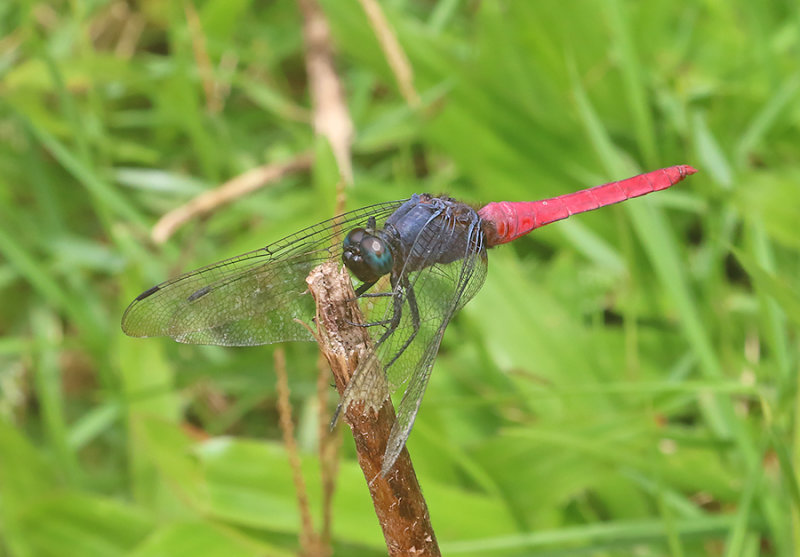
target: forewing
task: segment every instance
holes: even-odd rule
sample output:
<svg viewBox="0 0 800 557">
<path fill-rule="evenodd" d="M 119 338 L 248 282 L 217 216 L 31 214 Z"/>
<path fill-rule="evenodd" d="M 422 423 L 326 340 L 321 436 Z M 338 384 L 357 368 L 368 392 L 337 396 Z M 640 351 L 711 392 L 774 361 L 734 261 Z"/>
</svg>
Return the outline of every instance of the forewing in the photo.
<svg viewBox="0 0 800 557">
<path fill-rule="evenodd" d="M 158 285 L 139 295 L 126 310 L 122 320 L 123 332 L 135 337 L 168 336 L 183 343 L 235 346 L 257 345 L 292 340 L 311 340 L 310 332 L 293 320 L 309 321 L 314 314 L 314 303 L 307 291 L 305 278 L 314 267 L 326 260 L 341 258 L 341 238 L 352 228 L 365 225 L 372 216 L 380 226 L 404 201 L 397 201 L 378 204 L 349 212 L 307 228 L 263 248 L 200 268 Z"/>
</svg>

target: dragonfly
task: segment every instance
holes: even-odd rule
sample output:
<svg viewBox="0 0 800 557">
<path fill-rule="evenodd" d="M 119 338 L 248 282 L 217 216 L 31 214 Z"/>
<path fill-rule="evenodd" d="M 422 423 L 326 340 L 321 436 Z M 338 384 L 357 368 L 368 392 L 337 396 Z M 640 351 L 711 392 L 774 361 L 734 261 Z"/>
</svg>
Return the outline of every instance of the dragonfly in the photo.
<svg viewBox="0 0 800 557">
<path fill-rule="evenodd" d="M 122 317 L 122 331 L 133 337 L 167 336 L 181 343 L 233 346 L 249 346 L 288 341 L 314 340 L 310 330 L 301 324 L 313 318 L 315 307 L 304 279 L 319 263 L 339 259 L 359 283 L 355 293 L 373 342 L 370 355 L 359 364 L 341 398 L 333 420 L 352 403 L 360 400 L 367 407 L 380 408 L 386 399 L 386 384 L 392 393 L 404 388 L 382 462 L 382 472 L 386 476 L 405 445 L 420 406 L 444 332 L 451 319 L 481 288 L 487 273 L 487 249 L 510 242 L 540 227 L 574 215 L 668 188 L 697 171 L 689 165 L 677 165 L 553 198 L 530 202 L 492 202 L 478 209 L 444 195 L 414 194 L 410 199 L 381 203 L 351 211 L 304 229 L 265 247 L 194 270 L 147 289 L 133 300 Z M 375 373 L 383 373 L 382 381 L 375 381 Z"/>
</svg>

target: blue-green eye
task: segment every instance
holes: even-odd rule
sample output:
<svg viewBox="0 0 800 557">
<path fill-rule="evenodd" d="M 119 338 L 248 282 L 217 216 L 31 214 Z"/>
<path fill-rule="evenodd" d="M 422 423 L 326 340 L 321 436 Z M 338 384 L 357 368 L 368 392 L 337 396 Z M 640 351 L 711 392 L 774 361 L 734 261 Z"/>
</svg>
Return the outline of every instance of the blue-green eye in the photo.
<svg viewBox="0 0 800 557">
<path fill-rule="evenodd" d="M 372 282 L 391 271 L 393 263 L 392 254 L 385 241 L 377 236 L 370 234 L 363 228 L 356 228 L 349 232 L 343 243 L 343 261 L 349 270 L 359 279 L 366 282 Z"/>
</svg>

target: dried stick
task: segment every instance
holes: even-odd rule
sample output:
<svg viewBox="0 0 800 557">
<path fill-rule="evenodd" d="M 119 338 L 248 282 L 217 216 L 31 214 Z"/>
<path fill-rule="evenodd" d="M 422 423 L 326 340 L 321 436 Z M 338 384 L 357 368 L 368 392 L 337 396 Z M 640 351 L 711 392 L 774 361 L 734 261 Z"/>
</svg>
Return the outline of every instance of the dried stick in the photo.
<svg viewBox="0 0 800 557">
<path fill-rule="evenodd" d="M 214 74 L 210 57 L 208 53 L 206 42 L 200 18 L 193 3 L 191 2 L 184 2 L 184 8 L 192 42 L 194 56 L 202 82 L 206 100 L 206 107 L 209 113 L 214 114 L 218 113 L 223 107 L 223 102 L 218 85 L 215 81 Z"/>
<path fill-rule="evenodd" d="M 305 45 L 306 68 L 309 82 L 309 89 L 313 107 L 313 120 L 315 132 L 328 140 L 336 160 L 341 175 L 349 186 L 353 181 L 353 172 L 351 156 L 351 146 L 354 134 L 354 128 L 344 96 L 342 83 L 335 69 L 333 50 L 330 28 L 321 8 L 316 0 L 297 0 L 303 19 L 303 30 Z"/>
<path fill-rule="evenodd" d="M 409 106 L 416 109 L 420 103 L 420 98 L 414 87 L 413 69 L 400 43 L 390 25 L 379 3 L 375 0 L 360 0 L 361 5 L 366 14 L 379 42 L 388 63 L 394 75 L 401 93 Z"/>
<path fill-rule="evenodd" d="M 391 402 L 388 398 L 377 413 L 357 403 L 351 404 L 343 413 L 344 420 L 351 428 L 354 437 L 359 463 L 365 476 L 390 556 L 408 555 L 436 556 L 440 554 L 428 511 L 407 450 L 403 449 L 394 466 L 386 477 L 381 476 L 381 467 L 384 453 L 395 416 Z M 339 269 L 338 262 L 328 262 L 314 269 L 307 278 L 309 289 L 317 304 L 316 319 L 320 349 L 331 366 L 337 390 L 342 394 L 354 371 L 371 346 L 371 340 L 366 328 L 352 325 L 365 322 L 356 302 L 350 277 L 345 269 Z"/>
<path fill-rule="evenodd" d="M 295 441 L 285 356 L 283 348 L 277 348 L 274 353 L 274 361 L 277 378 L 276 388 L 278 396 L 278 403 L 279 421 L 292 472 L 292 478 L 295 486 L 301 518 L 301 530 L 299 539 L 302 550 L 302 555 L 320 555 L 323 548 L 319 538 L 314 531 L 305 481 L 302 475 L 300 458 L 297 446 Z M 323 554 L 330 554 L 329 550 Z"/>
<path fill-rule="evenodd" d="M 329 414 L 327 413 L 329 393 L 329 369 L 320 353 L 318 360 L 317 395 L 319 410 L 318 434 L 319 444 L 320 472 L 322 488 L 322 524 L 320 534 L 321 543 L 326 547 L 330 546 L 333 517 L 333 500 L 335 492 L 339 461 L 339 451 L 341 444 L 341 436 L 335 431 L 331 430 Z"/>
<path fill-rule="evenodd" d="M 302 154 L 289 161 L 264 165 L 250 170 L 226 182 L 216 189 L 205 192 L 182 206 L 175 209 L 164 215 L 156 224 L 151 233 L 152 240 L 158 244 L 165 242 L 180 226 L 192 219 L 203 217 L 232 201 L 294 172 L 308 170 L 314 160 L 310 154 Z"/>
</svg>

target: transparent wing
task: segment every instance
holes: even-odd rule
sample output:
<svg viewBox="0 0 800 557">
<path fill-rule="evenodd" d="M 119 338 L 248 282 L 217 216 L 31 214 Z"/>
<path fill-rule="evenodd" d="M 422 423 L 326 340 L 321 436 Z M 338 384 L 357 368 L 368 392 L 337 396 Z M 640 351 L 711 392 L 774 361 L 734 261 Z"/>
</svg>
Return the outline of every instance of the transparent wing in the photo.
<svg viewBox="0 0 800 557">
<path fill-rule="evenodd" d="M 438 314 L 440 318 L 425 319 L 418 335 L 419 348 L 404 351 L 396 363 L 389 368 L 390 385 L 408 381 L 400 403 L 396 410 L 396 420 L 391 431 L 382 467 L 384 476 L 390 470 L 406 443 L 420 406 L 445 329 L 455 313 L 474 296 L 483 284 L 487 270 L 487 256 L 482 244 L 479 249 L 471 250 L 463 260 L 444 265 L 435 265 L 417 273 L 413 285 L 420 311 L 424 315 Z M 401 339 L 393 340 L 392 345 L 398 344 Z M 388 348 L 386 354 L 391 353 L 392 348 Z"/>
<path fill-rule="evenodd" d="M 357 400 L 363 400 L 369 406 L 380 407 L 386 396 L 386 381 L 374 374 L 375 369 L 383 369 L 389 388 L 393 391 L 405 385 L 403 397 L 396 410 L 397 414 L 384 457 L 383 468 L 384 475 L 391 468 L 406 442 L 422 400 L 445 329 L 455 313 L 474 296 L 483 284 L 487 269 L 487 259 L 483 234 L 477 224 L 466 231 L 456 223 L 442 223 L 440 217 L 439 222 L 434 218 L 418 235 L 416 243 L 433 255 L 438 251 L 434 246 L 439 242 L 457 245 L 464 255 L 451 263 L 422 264 L 422 270 L 403 272 L 390 297 L 362 299 L 361 306 L 368 322 L 389 321 L 395 311 L 395 304 L 402 304 L 399 323 L 373 327 L 371 334 L 376 339 L 374 355 L 359 366 L 342 398 L 341 409 Z M 375 358 L 381 363 L 375 367 Z"/>
<path fill-rule="evenodd" d="M 369 219 L 374 217 L 379 227 L 404 201 L 377 204 L 349 212 L 307 228 L 263 248 L 191 271 L 143 292 L 127 308 L 122 319 L 122 328 L 127 335 L 138 337 L 167 336 L 184 343 L 232 346 L 246 346 L 293 340 L 312 340 L 308 331 L 293 319 L 308 321 L 314 314 L 314 303 L 306 288 L 305 278 L 312 268 L 328 259 L 341 257 L 341 236 L 353 227 L 366 226 Z"/>
</svg>

